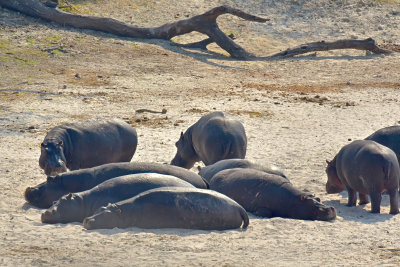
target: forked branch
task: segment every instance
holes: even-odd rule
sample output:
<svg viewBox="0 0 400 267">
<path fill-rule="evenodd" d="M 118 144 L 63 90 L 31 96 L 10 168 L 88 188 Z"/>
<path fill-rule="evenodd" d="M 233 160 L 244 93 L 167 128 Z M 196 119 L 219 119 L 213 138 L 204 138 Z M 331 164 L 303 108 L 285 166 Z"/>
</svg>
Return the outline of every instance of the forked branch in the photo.
<svg viewBox="0 0 400 267">
<path fill-rule="evenodd" d="M 152 27 L 148 28 L 132 26 L 114 19 L 89 16 L 85 16 L 64 12 L 58 9 L 48 7 L 37 0 L 0 0 L 0 6 L 20 12 L 24 14 L 57 23 L 63 26 L 68 26 L 105 32 L 120 36 L 127 37 L 169 40 L 174 37 L 195 31 L 205 34 L 208 38 L 200 42 L 181 46 L 205 49 L 207 45 L 214 42 L 230 54 L 232 58 L 243 59 L 276 59 L 284 57 L 289 57 L 314 51 L 322 51 L 334 49 L 339 49 L 350 48 L 368 50 L 374 53 L 382 54 L 389 54 L 391 51 L 379 48 L 372 39 L 362 40 L 343 40 L 331 43 L 323 42 L 325 41 L 306 44 L 293 49 L 289 49 L 274 55 L 266 57 L 258 57 L 246 51 L 225 34 L 218 26 L 216 20 L 220 15 L 229 14 L 239 17 L 246 20 L 263 23 L 269 20 L 267 19 L 248 14 L 240 10 L 226 6 L 220 6 L 212 9 L 200 15 L 190 18 L 171 23 L 165 24 L 159 27 Z"/>
</svg>

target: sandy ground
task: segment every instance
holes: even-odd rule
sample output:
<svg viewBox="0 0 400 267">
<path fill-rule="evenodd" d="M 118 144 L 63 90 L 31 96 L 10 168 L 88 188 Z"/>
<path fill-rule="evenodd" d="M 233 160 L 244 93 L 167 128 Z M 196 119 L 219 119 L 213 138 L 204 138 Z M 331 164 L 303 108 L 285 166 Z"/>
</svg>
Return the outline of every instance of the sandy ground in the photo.
<svg viewBox="0 0 400 267">
<path fill-rule="evenodd" d="M 64 28 L 0 8 L 0 186 L 2 193 L 0 200 L 0 266 L 33 266 L 66 265 L 73 266 L 152 266 L 156 265 L 255 266 L 334 266 L 377 265 L 396 266 L 400 264 L 400 215 L 390 216 L 388 196 L 383 195 L 382 214 L 369 214 L 370 205 L 346 208 L 347 193 L 329 195 L 325 193 L 325 159 L 331 159 L 348 141 L 364 138 L 377 129 L 400 123 L 400 53 L 389 56 L 366 55 L 364 51 L 343 50 L 317 53 L 287 60 L 273 61 L 232 61 L 219 47 L 209 46 L 214 53 L 180 49 L 166 41 L 119 38 L 106 34 Z M 252 216 L 247 230 L 217 231 L 120 229 L 85 231 L 80 223 L 49 225 L 40 223 L 41 210 L 28 205 L 23 198 L 24 188 L 43 182 L 46 177 L 38 165 L 41 141 L 48 130 L 59 124 L 97 116 L 122 118 L 136 127 L 139 135 L 138 150 L 131 161 L 169 162 L 175 154 L 175 144 L 179 134 L 205 114 L 215 110 L 225 111 L 241 120 L 245 126 L 248 138 L 248 159 L 262 163 L 272 163 L 284 169 L 294 185 L 317 195 L 325 204 L 334 206 L 338 212 L 338 218 L 331 222 L 307 221 L 280 218 L 264 219 Z M 306 42 L 347 38 L 375 38 L 379 44 L 399 44 L 400 6 L 399 1 L 319 1 L 315 0 L 253 1 L 136 1 L 132 0 L 104 1 L 72 1 L 82 13 L 111 17 L 140 26 L 154 26 L 201 13 L 219 4 L 227 4 L 272 20 L 265 24 L 251 23 L 229 16 L 222 16 L 218 21 L 225 32 L 234 34 L 238 43 L 253 53 L 265 55 Z M 198 33 L 173 39 L 182 43 L 201 39 Z M 167 114 L 135 113 L 144 108 L 159 111 L 167 108 Z"/>
</svg>

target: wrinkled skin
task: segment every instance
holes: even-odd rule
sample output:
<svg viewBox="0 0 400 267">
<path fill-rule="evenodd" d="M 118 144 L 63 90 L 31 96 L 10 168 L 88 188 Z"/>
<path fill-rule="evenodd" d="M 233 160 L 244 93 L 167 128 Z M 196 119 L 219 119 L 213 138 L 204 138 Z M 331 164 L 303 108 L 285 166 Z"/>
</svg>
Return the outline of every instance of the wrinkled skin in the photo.
<svg viewBox="0 0 400 267">
<path fill-rule="evenodd" d="M 160 187 L 186 187 L 195 188 L 192 185 L 174 176 L 151 173 L 143 173 L 139 174 L 134 174 L 117 177 L 106 181 L 89 190 L 77 193 L 70 193 L 62 197 L 52 205 L 49 209 L 42 213 L 41 219 L 43 223 L 57 223 L 82 222 L 84 218 L 92 215 L 100 207 L 108 204 L 118 202 L 129 198 L 148 190 Z"/>
<path fill-rule="evenodd" d="M 283 177 L 273 174 L 266 173 L 259 170 L 244 168 L 238 168 L 234 169 L 229 169 L 218 172 L 211 180 L 209 184 L 211 189 L 217 191 L 230 197 L 241 205 L 249 212 L 261 217 L 280 217 L 307 220 L 317 220 L 328 221 L 336 218 L 336 212 L 335 208 L 327 206 L 321 203 L 320 200 L 295 188 L 288 180 Z"/>
<path fill-rule="evenodd" d="M 245 157 L 247 148 L 247 139 L 243 125 L 238 121 L 229 117 L 229 116 L 222 112 L 214 112 L 200 118 L 197 122 L 188 128 L 185 133 L 181 133 L 180 139 L 176 142 L 177 152 L 175 156 L 171 161 L 171 165 L 179 166 L 184 168 L 189 169 L 193 166 L 195 162 L 202 161 L 205 165 L 209 165 L 224 159 L 239 158 L 243 159 Z"/>
<path fill-rule="evenodd" d="M 82 225 L 89 230 L 94 229 L 119 227 L 117 228 L 138 227 L 148 229 L 173 228 L 211 230 L 223 230 L 239 228 L 239 227 L 246 228 L 250 222 L 247 214 L 243 207 L 231 199 L 214 191 L 192 188 L 168 188 L 164 187 L 146 191 L 132 198 L 102 207 L 92 216 L 85 218 Z"/>
<path fill-rule="evenodd" d="M 241 168 L 249 168 L 259 170 L 264 172 L 278 175 L 283 177 L 287 179 L 286 175 L 284 174 L 282 170 L 277 167 L 273 165 L 264 165 L 256 164 L 248 160 L 244 159 L 224 159 L 212 164 L 199 169 L 199 175 L 204 179 L 209 182 L 215 174 L 226 169 Z"/>
<path fill-rule="evenodd" d="M 48 176 L 47 181 L 36 186 L 32 187 L 28 187 L 25 191 L 25 198 L 30 204 L 40 208 L 48 208 L 57 200 L 62 196 L 71 193 L 84 191 L 90 189 L 99 184 L 109 179 L 124 175 L 139 173 L 157 173 L 175 176 L 183 180 L 188 182 L 196 187 L 205 189 L 208 188 L 208 184 L 200 176 L 193 172 L 183 168 L 166 164 L 147 162 L 134 162 L 130 163 L 111 163 L 91 168 L 77 170 L 59 174 L 55 176 Z"/>
<path fill-rule="evenodd" d="M 41 154 L 39 160 L 39 165 L 44 171 L 46 175 L 51 176 L 67 171 L 67 169 L 74 170 L 92 167 L 108 163 L 117 162 L 129 162 L 136 151 L 138 141 L 136 130 L 124 121 L 117 119 L 106 120 L 98 119 L 89 119 L 91 120 L 81 121 L 74 123 L 60 125 L 53 128 L 47 133 L 41 145 Z"/>
<path fill-rule="evenodd" d="M 332 161 L 327 161 L 328 165 L 326 171 L 328 178 L 326 185 L 326 189 L 327 193 L 338 193 L 346 189 L 349 195 L 348 206 L 355 206 L 357 201 L 357 192 L 359 193 L 360 205 L 368 203 L 368 194 L 371 199 L 372 213 L 380 213 L 381 193 L 387 191 L 390 198 L 390 214 L 396 214 L 399 212 L 398 205 L 398 194 L 400 174 L 399 164 L 395 153 L 390 149 L 371 140 L 356 140 L 342 148 Z"/>
</svg>

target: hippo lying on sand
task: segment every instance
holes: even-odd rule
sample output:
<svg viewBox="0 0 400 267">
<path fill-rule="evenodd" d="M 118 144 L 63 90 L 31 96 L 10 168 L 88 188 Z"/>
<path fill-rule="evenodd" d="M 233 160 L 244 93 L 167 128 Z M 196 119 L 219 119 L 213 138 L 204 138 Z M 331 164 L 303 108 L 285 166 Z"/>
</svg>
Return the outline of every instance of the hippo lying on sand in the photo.
<svg viewBox="0 0 400 267">
<path fill-rule="evenodd" d="M 56 126 L 47 133 L 41 145 L 41 154 L 39 160 L 39 166 L 44 170 L 46 175 L 55 175 L 67 171 L 67 169 L 74 170 L 92 167 L 108 163 L 117 162 L 129 162 L 136 151 L 138 140 L 136 130 L 127 123 L 118 119 L 107 120 L 95 119 Z"/>
<path fill-rule="evenodd" d="M 249 225 L 249 219 L 245 210 L 237 203 L 231 199 L 219 193 L 210 190 L 206 190 L 191 188 L 167 188 L 163 187 L 147 191 L 135 197 L 113 204 L 101 208 L 92 216 L 84 219 L 83 226 L 87 229 L 112 228 L 116 227 L 121 228 L 126 228 L 131 226 L 150 229 L 171 228 L 198 229 L 203 230 L 224 230 L 242 227 L 245 228 Z"/>
<path fill-rule="evenodd" d="M 226 169 L 241 168 L 247 168 L 259 170 L 264 172 L 278 175 L 283 177 L 287 179 L 286 175 L 284 174 L 282 170 L 277 167 L 273 165 L 268 165 L 266 166 L 254 163 L 248 160 L 244 159 L 224 159 L 226 160 L 221 160 L 211 165 L 209 165 L 200 169 L 199 174 L 202 178 L 209 182 L 215 174 L 221 171 Z"/>
<path fill-rule="evenodd" d="M 195 162 L 202 161 L 205 165 L 209 165 L 223 159 L 236 158 L 244 158 L 246 154 L 247 144 L 247 139 L 243 125 L 239 121 L 232 118 L 222 112 L 214 112 L 200 118 L 196 123 L 188 128 L 185 133 L 181 133 L 181 138 L 176 142 L 177 152 L 170 164 L 190 169 L 193 166 Z"/>
<path fill-rule="evenodd" d="M 62 196 L 71 192 L 79 192 L 87 190 L 109 179 L 125 175 L 139 173 L 156 173 L 170 175 L 177 177 L 188 182 L 196 187 L 205 189 L 209 187 L 207 184 L 200 176 L 193 172 L 176 166 L 158 163 L 133 162 L 131 163 L 111 163 L 91 168 L 67 172 L 60 174 L 54 177 L 47 177 L 47 181 L 34 187 L 28 187 L 25 192 L 25 199 L 31 204 L 40 208 L 48 208 L 57 200 Z"/>
<path fill-rule="evenodd" d="M 336 215 L 335 208 L 326 206 L 320 202 L 320 200 L 309 195 L 297 189 L 284 177 L 267 173 L 257 170 L 245 168 L 237 168 L 235 169 L 228 169 L 217 173 L 211 180 L 209 184 L 211 189 L 226 195 L 234 200 L 244 207 L 247 211 L 252 213 L 257 216 L 266 217 L 280 217 L 309 220 L 321 220 L 326 221 L 335 219 Z"/>
<path fill-rule="evenodd" d="M 366 140 L 370 140 L 374 141 L 391 149 L 394 151 L 400 164 L 400 126 L 389 126 L 391 127 L 386 127 L 378 130 L 366 138 L 364 139 Z"/>
<path fill-rule="evenodd" d="M 195 188 L 192 185 L 180 179 L 173 176 L 153 173 L 142 173 L 117 177 L 106 181 L 89 190 L 77 193 L 70 193 L 62 197 L 57 201 L 47 210 L 43 213 L 41 219 L 43 223 L 57 223 L 82 222 L 84 218 L 93 215 L 97 209 L 109 203 L 115 203 L 130 198 L 148 190 L 160 187 L 188 187 Z"/>
<path fill-rule="evenodd" d="M 327 193 L 338 193 L 347 188 L 348 194 L 348 206 L 356 206 L 357 198 L 356 192 L 359 192 L 360 205 L 368 203 L 368 195 L 371 197 L 372 213 L 380 213 L 381 193 L 386 190 L 390 197 L 390 214 L 396 214 L 399 212 L 398 207 L 398 194 L 400 174 L 399 165 L 395 153 L 387 147 L 370 140 L 356 140 L 342 148 L 332 161 L 327 161 L 328 165 L 326 171 L 328 178 L 326 185 L 326 189 Z"/>
</svg>

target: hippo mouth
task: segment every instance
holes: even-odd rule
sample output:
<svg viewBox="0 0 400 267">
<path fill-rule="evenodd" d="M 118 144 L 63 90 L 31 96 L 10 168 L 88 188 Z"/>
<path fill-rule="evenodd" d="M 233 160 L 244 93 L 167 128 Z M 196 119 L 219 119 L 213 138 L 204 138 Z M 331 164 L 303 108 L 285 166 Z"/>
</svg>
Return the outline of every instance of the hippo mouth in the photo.
<svg viewBox="0 0 400 267">
<path fill-rule="evenodd" d="M 67 168 L 65 164 L 61 164 L 61 166 L 53 167 L 55 166 L 50 166 L 46 165 L 45 170 L 44 169 L 46 175 L 49 176 L 55 176 L 60 173 L 66 172 L 67 170 Z"/>
<path fill-rule="evenodd" d="M 319 208 L 315 220 L 325 221 L 329 221 L 335 219 L 337 215 L 336 213 L 336 209 L 333 207 L 322 207 L 324 208 Z"/>
</svg>

